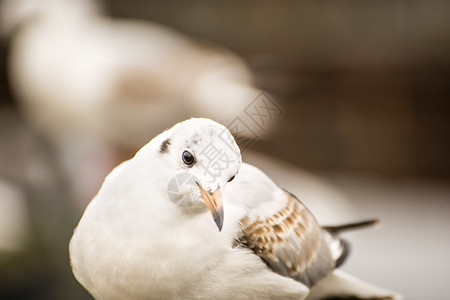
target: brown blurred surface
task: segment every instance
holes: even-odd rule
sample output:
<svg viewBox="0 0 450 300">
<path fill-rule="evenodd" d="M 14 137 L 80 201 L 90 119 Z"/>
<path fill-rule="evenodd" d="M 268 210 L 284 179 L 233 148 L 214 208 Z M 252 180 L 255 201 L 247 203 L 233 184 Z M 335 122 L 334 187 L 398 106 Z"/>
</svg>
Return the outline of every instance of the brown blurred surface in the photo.
<svg viewBox="0 0 450 300">
<path fill-rule="evenodd" d="M 387 1 L 381 2 L 359 1 L 290 2 L 248 1 L 200 1 L 180 2 L 172 0 L 161 2 L 141 0 L 107 0 L 105 5 L 113 16 L 146 19 L 166 24 L 202 41 L 217 43 L 242 55 L 254 70 L 257 85 L 273 94 L 285 112 L 270 136 L 253 144 L 251 148 L 285 160 L 332 181 L 356 206 L 362 217 L 380 217 L 386 226 L 381 230 L 356 233 L 349 239 L 355 247 L 346 270 L 372 282 L 405 293 L 412 299 L 424 299 L 428 296 L 445 299 L 449 292 L 445 283 L 450 263 L 447 253 L 449 248 L 448 227 L 449 214 L 450 144 L 450 1 Z M 84 289 L 76 283 L 69 269 L 67 243 L 80 214 L 66 199 L 71 197 L 54 163 L 50 146 L 36 137 L 21 115 L 7 85 L 6 68 L 7 40 L 2 40 L 0 48 L 0 110 L 5 114 L 11 111 L 11 121 L 4 117 L 0 140 L 0 150 L 10 149 L 16 160 L 5 159 L 5 163 L 17 163 L 21 169 L 26 163 L 25 157 L 37 157 L 32 146 L 16 152 L 13 144 L 3 147 L 4 143 L 15 140 L 12 128 L 16 126 L 42 151 L 51 173 L 51 185 L 45 188 L 24 181 L 36 235 L 33 247 L 15 257 L 0 273 L 6 280 L 0 280 L 0 299 L 90 299 Z M 388 277 L 382 266 L 390 266 Z"/>
<path fill-rule="evenodd" d="M 270 1 L 224 2 L 195 1 L 182 4 L 174 1 L 158 2 L 135 0 L 127 1 L 109 0 L 112 14 L 121 17 L 139 17 L 166 24 L 201 40 L 211 41 L 232 49 L 245 57 L 253 68 L 258 86 L 272 93 L 286 111 L 275 132 L 265 141 L 257 141 L 253 149 L 284 158 L 314 170 L 358 171 L 375 172 L 387 175 L 442 178 L 450 177 L 450 103 L 450 23 L 448 16 L 450 5 L 449 1 L 331 2 L 285 2 L 276 4 Z"/>
<path fill-rule="evenodd" d="M 266 1 L 258 2 L 219 2 L 197 1 L 182 3 L 173 1 L 159 2 L 136 0 L 110 0 L 105 2 L 112 15 L 119 17 L 143 18 L 169 25 L 200 40 L 210 41 L 229 48 L 244 56 L 254 71 L 257 85 L 273 94 L 285 112 L 273 134 L 267 140 L 258 140 L 252 149 L 281 157 L 313 170 L 361 171 L 400 176 L 446 178 L 450 176 L 450 49 L 450 22 L 447 17 L 450 7 L 449 1 L 340 2 L 306 3 L 286 2 L 282 5 Z M 5 74 L 7 43 L 3 40 L 1 45 L 0 100 L 11 102 Z"/>
</svg>

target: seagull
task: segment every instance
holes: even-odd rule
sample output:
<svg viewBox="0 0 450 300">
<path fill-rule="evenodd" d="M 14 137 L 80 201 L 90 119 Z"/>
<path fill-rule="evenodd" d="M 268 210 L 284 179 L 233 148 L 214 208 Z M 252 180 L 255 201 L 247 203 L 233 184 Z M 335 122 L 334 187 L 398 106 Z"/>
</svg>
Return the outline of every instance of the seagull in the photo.
<svg viewBox="0 0 450 300">
<path fill-rule="evenodd" d="M 193 118 L 175 125 L 157 136 L 137 152 L 133 158 L 120 164 L 106 178 L 98 193 L 87 207 L 72 237 L 69 247 L 71 265 L 76 279 L 97 299 L 304 299 L 316 295 L 321 298 L 340 297 L 364 297 L 360 299 L 397 299 L 395 294 L 335 273 L 335 269 L 344 261 L 348 253 L 348 244 L 337 235 L 341 230 L 371 225 L 376 221 L 369 221 L 335 227 L 321 227 L 307 208 L 293 195 L 281 188 L 257 167 L 242 162 L 239 147 L 226 127 L 209 119 Z M 181 184 L 191 181 L 190 188 L 169 189 L 174 181 Z M 359 288 L 352 289 L 355 281 Z"/>
</svg>

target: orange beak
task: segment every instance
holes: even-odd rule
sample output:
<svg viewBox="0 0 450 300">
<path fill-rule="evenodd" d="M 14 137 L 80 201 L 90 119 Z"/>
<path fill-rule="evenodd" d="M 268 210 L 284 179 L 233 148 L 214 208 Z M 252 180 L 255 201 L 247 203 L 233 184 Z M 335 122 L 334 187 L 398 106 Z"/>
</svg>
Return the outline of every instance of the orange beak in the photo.
<svg viewBox="0 0 450 300">
<path fill-rule="evenodd" d="M 198 186 L 202 194 L 202 197 L 204 201 L 209 209 L 219 230 L 220 231 L 221 231 L 223 224 L 224 213 L 222 200 L 221 193 L 219 188 L 215 190 L 212 194 L 205 191 L 200 184 L 197 183 Z"/>
</svg>

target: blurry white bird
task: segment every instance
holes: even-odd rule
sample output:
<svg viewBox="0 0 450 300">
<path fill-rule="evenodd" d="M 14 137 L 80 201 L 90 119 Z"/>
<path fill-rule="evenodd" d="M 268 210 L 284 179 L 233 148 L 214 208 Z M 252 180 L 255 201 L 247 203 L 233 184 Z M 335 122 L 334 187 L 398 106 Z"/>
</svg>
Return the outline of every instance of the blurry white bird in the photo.
<svg viewBox="0 0 450 300">
<path fill-rule="evenodd" d="M 155 135 L 165 129 L 167 125 L 197 115 L 210 117 L 227 124 L 243 112 L 260 92 L 251 85 L 251 74 L 247 66 L 239 57 L 224 49 L 200 44 L 179 33 L 164 26 L 142 21 L 113 19 L 101 15 L 97 1 L 87 0 L 4 0 L 1 8 L 4 31 L 14 31 L 10 47 L 9 70 L 11 85 L 22 107 L 32 123 L 43 132 L 63 143 L 72 143 L 73 137 L 92 137 L 121 145 L 137 147 L 145 143 L 148 136 Z"/>
<path fill-rule="evenodd" d="M 200 44 L 180 33 L 158 24 L 143 21 L 115 19 L 103 16 L 99 2 L 92 0 L 5 0 L 0 3 L 0 26 L 5 33 L 12 33 L 9 62 L 9 78 L 15 96 L 30 123 L 59 147 L 62 164 L 69 173 L 75 191 L 87 190 L 77 198 L 90 199 L 93 194 L 92 186 L 97 186 L 105 175 L 117 162 L 117 156 L 123 153 L 134 152 L 147 141 L 147 137 L 156 135 L 169 125 L 193 116 L 211 117 L 227 125 L 237 116 L 248 117 L 243 111 L 257 96 L 259 91 L 251 85 L 251 74 L 246 64 L 236 55 L 222 48 Z M 267 123 L 263 131 L 253 123 L 253 130 L 260 136 L 270 127 Z"/>
<path fill-rule="evenodd" d="M 293 195 L 280 188 L 260 170 L 248 164 L 241 164 L 240 151 L 229 131 L 224 126 L 207 119 L 190 119 L 177 125 L 157 136 L 140 150 L 132 159 L 121 164 L 108 175 L 100 191 L 87 208 L 70 242 L 70 256 L 74 274 L 83 286 L 97 299 L 305 299 L 316 284 L 324 287 L 313 293 L 322 297 L 358 297 L 374 299 L 395 299 L 395 295 L 332 271 L 346 258 L 346 243 L 337 237 L 338 230 L 373 224 L 369 222 L 322 229 L 307 208 Z M 188 174 L 194 177 L 198 193 L 185 188 L 182 193 L 192 197 L 190 205 L 181 207 L 172 202 L 167 189 L 171 180 L 180 174 Z"/>
</svg>

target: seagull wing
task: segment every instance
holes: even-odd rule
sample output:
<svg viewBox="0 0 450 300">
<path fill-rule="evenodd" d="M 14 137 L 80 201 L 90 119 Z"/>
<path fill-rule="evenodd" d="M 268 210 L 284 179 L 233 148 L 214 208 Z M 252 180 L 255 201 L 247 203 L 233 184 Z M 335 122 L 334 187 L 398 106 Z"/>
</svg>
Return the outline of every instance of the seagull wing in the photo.
<svg viewBox="0 0 450 300">
<path fill-rule="evenodd" d="M 238 241 L 243 244 L 263 259 L 263 260 L 272 270 L 281 275 L 293 278 L 303 283 L 308 286 L 312 286 L 319 280 L 326 276 L 334 268 L 335 264 L 329 245 L 321 228 L 314 217 L 302 203 L 294 196 L 285 191 L 283 192 L 287 199 L 286 204 L 280 211 L 274 212 L 272 216 L 264 218 L 252 218 L 248 215 L 241 220 L 243 231 Z"/>
<path fill-rule="evenodd" d="M 240 221 L 241 230 L 238 234 L 237 241 L 240 245 L 249 248 L 257 255 L 275 272 L 284 276 L 290 277 L 310 287 L 331 272 L 335 267 L 338 260 L 345 254 L 344 243 L 337 237 L 322 229 L 315 218 L 302 202 L 293 195 L 279 187 L 260 170 L 244 163 L 236 180 L 235 190 L 240 190 L 240 201 L 246 203 L 248 211 Z"/>
</svg>

